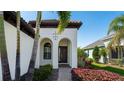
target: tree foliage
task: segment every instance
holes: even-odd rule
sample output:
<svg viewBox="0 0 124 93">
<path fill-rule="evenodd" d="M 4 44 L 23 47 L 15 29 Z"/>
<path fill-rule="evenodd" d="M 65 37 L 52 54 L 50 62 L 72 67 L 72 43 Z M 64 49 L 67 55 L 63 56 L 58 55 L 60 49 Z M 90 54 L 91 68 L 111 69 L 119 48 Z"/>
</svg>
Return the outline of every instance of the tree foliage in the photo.
<svg viewBox="0 0 124 93">
<path fill-rule="evenodd" d="M 108 56 L 107 55 L 107 50 L 104 48 L 103 47 L 100 51 L 100 55 L 104 57 Z"/>
<path fill-rule="evenodd" d="M 57 12 L 59 19 L 59 23 L 58 30 L 58 34 L 62 34 L 61 33 L 67 26 L 70 20 L 71 12 L 69 11 L 59 11 Z"/>
<path fill-rule="evenodd" d="M 124 15 L 120 15 L 122 16 L 117 17 L 113 20 L 112 21 L 109 26 L 108 34 L 112 33 L 113 31 L 114 33 L 113 38 L 112 39 L 108 47 L 108 48 L 112 47 L 110 48 L 115 48 L 115 47 L 120 45 L 120 40 L 124 38 Z"/>
<path fill-rule="evenodd" d="M 92 55 L 94 59 L 95 62 L 99 62 L 100 56 L 99 52 L 99 48 L 96 46 L 93 51 Z"/>
<path fill-rule="evenodd" d="M 88 56 L 83 49 L 79 48 L 78 49 L 78 57 L 84 57 L 84 58 L 88 57 Z"/>
</svg>

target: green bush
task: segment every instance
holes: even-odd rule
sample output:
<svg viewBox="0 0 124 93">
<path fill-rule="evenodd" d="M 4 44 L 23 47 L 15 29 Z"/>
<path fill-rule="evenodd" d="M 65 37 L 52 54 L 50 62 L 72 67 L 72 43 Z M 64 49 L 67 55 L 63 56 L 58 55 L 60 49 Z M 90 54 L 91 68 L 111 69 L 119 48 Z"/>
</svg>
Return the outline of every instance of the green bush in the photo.
<svg viewBox="0 0 124 93">
<path fill-rule="evenodd" d="M 103 47 L 100 51 L 100 56 L 104 57 L 103 58 L 103 62 L 106 63 L 107 63 L 107 50 L 104 48 Z"/>
<path fill-rule="evenodd" d="M 85 51 L 79 47 L 77 50 L 78 56 L 78 62 L 86 60 L 84 59 L 88 57 L 87 53 L 85 53 Z"/>
<path fill-rule="evenodd" d="M 119 65 L 119 66 L 123 66 L 123 59 L 117 59 L 117 61 Z"/>
<path fill-rule="evenodd" d="M 108 56 L 107 55 L 107 50 L 104 48 L 103 47 L 100 51 L 100 55 L 104 57 Z"/>
<path fill-rule="evenodd" d="M 93 62 L 93 59 L 91 58 L 86 58 L 85 62 L 86 61 L 89 62 Z"/>
<path fill-rule="evenodd" d="M 99 48 L 96 46 L 93 51 L 93 54 L 92 55 L 95 62 L 99 62 L 100 57 Z"/>
<path fill-rule="evenodd" d="M 40 68 L 35 70 L 33 80 L 36 81 L 41 81 L 45 80 L 51 75 L 52 71 L 52 66 L 48 64 L 48 65 L 41 66 Z"/>
<path fill-rule="evenodd" d="M 85 66 L 85 62 L 84 61 L 80 61 L 79 63 L 78 61 L 78 67 L 84 67 Z"/>
<path fill-rule="evenodd" d="M 86 58 L 85 62 L 85 66 L 83 67 L 87 68 L 91 68 L 91 64 L 93 63 L 93 59 L 91 58 Z"/>
</svg>

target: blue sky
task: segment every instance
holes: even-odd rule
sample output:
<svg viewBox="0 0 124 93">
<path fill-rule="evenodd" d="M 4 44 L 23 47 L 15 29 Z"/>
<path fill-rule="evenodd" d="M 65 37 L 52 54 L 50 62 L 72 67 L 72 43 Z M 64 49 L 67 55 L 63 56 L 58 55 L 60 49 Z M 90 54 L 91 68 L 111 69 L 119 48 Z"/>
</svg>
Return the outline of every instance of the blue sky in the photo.
<svg viewBox="0 0 124 93">
<path fill-rule="evenodd" d="M 108 28 L 111 21 L 116 17 L 124 14 L 124 12 L 120 11 L 73 11 L 71 14 L 71 20 L 79 20 L 83 22 L 83 24 L 79 30 L 78 33 L 78 47 L 83 47 L 107 35 Z M 27 21 L 34 20 L 36 19 L 36 12 L 28 12 L 24 11 L 26 12 L 21 12 L 21 16 Z M 56 12 L 46 12 L 44 11 L 42 16 L 44 17 L 41 19 L 56 19 L 57 17 L 57 16 Z"/>
</svg>

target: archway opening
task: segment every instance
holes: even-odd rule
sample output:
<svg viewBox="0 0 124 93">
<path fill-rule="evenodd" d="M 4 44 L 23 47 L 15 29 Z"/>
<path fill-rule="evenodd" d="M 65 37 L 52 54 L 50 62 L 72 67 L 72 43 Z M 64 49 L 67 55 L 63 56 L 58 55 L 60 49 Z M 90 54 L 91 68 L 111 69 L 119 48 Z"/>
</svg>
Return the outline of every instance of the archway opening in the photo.
<svg viewBox="0 0 124 93">
<path fill-rule="evenodd" d="M 71 66 L 71 53 L 72 55 L 71 50 L 71 41 L 69 39 L 65 38 L 63 39 L 61 39 L 59 43 L 58 50 L 58 59 L 59 65 L 64 64 L 69 64 L 67 65 Z"/>
<path fill-rule="evenodd" d="M 42 65 L 51 64 L 52 66 L 52 55 L 53 49 L 53 45 L 52 41 L 48 38 L 45 38 L 41 40 L 40 47 L 40 65 Z"/>
</svg>

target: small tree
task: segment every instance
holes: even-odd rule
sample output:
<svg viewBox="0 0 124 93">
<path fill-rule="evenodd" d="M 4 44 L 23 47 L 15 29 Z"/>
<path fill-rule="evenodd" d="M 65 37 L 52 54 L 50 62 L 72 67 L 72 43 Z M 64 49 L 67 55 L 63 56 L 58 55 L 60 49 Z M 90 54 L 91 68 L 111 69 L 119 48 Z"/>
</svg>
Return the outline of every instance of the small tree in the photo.
<svg viewBox="0 0 124 93">
<path fill-rule="evenodd" d="M 88 56 L 85 52 L 84 50 L 79 47 L 78 50 L 78 60 L 81 61 L 86 60 L 84 59 L 88 57 Z"/>
<path fill-rule="evenodd" d="M 104 57 L 103 58 L 104 63 L 106 63 L 107 59 L 107 50 L 104 48 L 103 47 L 100 51 L 100 55 Z"/>
<path fill-rule="evenodd" d="M 78 65 L 79 67 L 83 67 L 85 63 L 84 64 L 84 60 L 89 56 L 85 53 L 85 51 L 79 47 L 77 50 L 78 56 Z"/>
<path fill-rule="evenodd" d="M 93 56 L 95 62 L 99 62 L 100 56 L 99 52 L 99 48 L 96 46 L 93 51 L 92 57 Z"/>
</svg>

